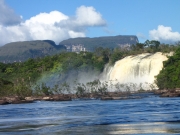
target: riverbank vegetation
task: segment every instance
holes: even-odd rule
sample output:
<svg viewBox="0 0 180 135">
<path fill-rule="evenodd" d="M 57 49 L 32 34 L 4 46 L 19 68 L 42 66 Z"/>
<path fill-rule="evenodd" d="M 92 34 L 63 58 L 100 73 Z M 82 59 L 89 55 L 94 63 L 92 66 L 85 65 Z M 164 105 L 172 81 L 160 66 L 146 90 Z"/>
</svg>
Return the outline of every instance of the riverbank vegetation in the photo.
<svg viewBox="0 0 180 135">
<path fill-rule="evenodd" d="M 79 97 L 88 93 L 99 93 L 104 94 L 107 92 L 107 88 L 111 86 L 105 82 L 101 82 L 97 80 L 85 83 L 75 82 L 75 87 L 70 89 L 71 84 L 68 82 L 66 82 L 66 76 L 62 79 L 65 81 L 53 86 L 48 86 L 43 82 L 37 84 L 37 81 L 45 74 L 56 74 L 63 75 L 68 73 L 73 70 L 80 72 L 86 72 L 90 70 L 94 72 L 102 72 L 106 64 L 109 63 L 112 65 L 118 60 L 130 55 L 135 55 L 143 53 L 150 53 L 161 52 L 166 53 L 174 51 L 176 55 L 169 57 L 168 61 L 164 62 L 164 68 L 157 77 L 157 84 L 159 88 L 167 88 L 180 87 L 179 85 L 180 75 L 179 70 L 180 62 L 179 64 L 180 52 L 180 48 L 179 50 L 180 43 L 175 44 L 177 45 L 161 44 L 157 41 L 150 41 L 148 40 L 144 43 L 138 43 L 127 48 L 126 47 L 113 49 L 99 47 L 93 52 L 82 52 L 78 53 L 70 52 L 64 52 L 51 56 L 47 56 L 43 58 L 30 59 L 24 62 L 18 62 L 5 64 L 0 62 L 0 96 L 15 96 L 15 95 L 23 97 L 34 95 L 50 95 L 56 93 L 56 94 L 71 93 L 72 89 L 76 92 Z M 119 88 L 123 89 L 118 85 L 114 85 L 113 87 Z M 129 86 L 125 86 L 127 91 Z"/>
<path fill-rule="evenodd" d="M 159 88 L 162 89 L 171 89 L 180 88 L 180 48 L 177 48 L 175 51 L 174 55 L 169 57 L 168 60 L 163 62 L 163 68 L 157 76 L 156 78 L 157 78 L 156 82 Z"/>
<path fill-rule="evenodd" d="M 79 54 L 71 52 L 64 52 L 57 55 L 51 56 L 47 56 L 43 58 L 31 59 L 21 63 L 10 63 L 8 64 L 0 63 L 0 78 L 2 78 L 2 84 L 0 92 L 1 93 L 0 95 L 10 95 L 14 94 L 21 95 L 27 93 L 28 95 L 32 93 L 29 91 L 28 93 L 28 89 L 31 89 L 32 86 L 34 90 L 36 82 L 41 78 L 43 74 L 51 73 L 55 74 L 56 73 L 62 74 L 60 73 L 65 74 L 72 70 L 83 71 L 81 70 L 86 71 L 91 70 L 95 72 L 102 72 L 105 64 L 107 63 L 106 59 L 101 53 L 101 52 L 97 53 L 87 52 L 80 52 Z M 8 88 L 5 88 L 10 86 L 5 83 L 5 79 L 12 83 L 12 87 L 7 89 Z M 42 92 L 45 91 L 45 84 L 41 83 L 44 84 L 41 86 Z M 37 88 L 38 86 L 40 84 L 37 84 Z"/>
</svg>

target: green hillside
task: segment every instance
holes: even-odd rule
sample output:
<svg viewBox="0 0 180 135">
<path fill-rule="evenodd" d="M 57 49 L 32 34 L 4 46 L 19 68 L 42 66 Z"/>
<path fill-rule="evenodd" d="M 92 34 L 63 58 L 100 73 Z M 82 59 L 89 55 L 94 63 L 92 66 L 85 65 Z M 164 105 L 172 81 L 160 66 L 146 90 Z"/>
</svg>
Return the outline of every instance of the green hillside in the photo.
<svg viewBox="0 0 180 135">
<path fill-rule="evenodd" d="M 98 47 L 109 48 L 117 48 L 121 46 L 130 45 L 138 43 L 138 38 L 135 36 L 129 36 L 120 35 L 116 36 L 111 36 L 103 37 L 87 38 L 88 37 L 84 38 L 73 38 L 65 40 L 59 43 L 61 45 L 71 46 L 74 45 L 83 45 L 86 49 L 87 50 L 92 51 L 96 48 Z"/>
<path fill-rule="evenodd" d="M 0 96 L 9 96 L 16 95 L 24 97 L 25 96 L 31 96 L 33 93 L 38 95 L 44 93 L 44 94 L 57 93 L 58 90 L 61 93 L 64 88 L 69 91 L 69 86 L 74 85 L 77 92 L 83 92 L 85 87 L 84 83 L 89 82 L 88 85 L 95 86 L 98 88 L 96 84 L 98 84 L 97 80 L 102 72 L 107 62 L 113 66 L 115 62 L 127 56 L 140 54 L 150 52 L 148 53 L 165 52 L 163 53 L 175 52 L 175 53 L 168 61 L 164 62 L 164 68 L 157 77 L 157 84 L 159 88 L 179 88 L 180 80 L 180 61 L 179 63 L 180 56 L 180 44 L 174 46 L 172 45 L 168 45 L 160 44 L 160 42 L 154 41 L 148 41 L 149 44 L 144 44 L 148 42 L 147 41 L 144 43 L 140 43 L 131 46 L 131 49 L 125 50 L 120 48 L 112 50 L 107 48 L 99 48 L 93 52 L 82 52 L 78 53 L 72 52 L 64 52 L 51 56 L 47 56 L 42 58 L 32 59 L 22 62 L 6 63 L 0 63 Z M 106 90 L 107 84 L 102 84 L 103 88 L 98 90 Z M 74 90 L 74 87 L 71 88 Z"/>
<path fill-rule="evenodd" d="M 70 47 L 69 51 L 73 51 L 72 46 L 74 45 L 76 50 L 76 46 L 79 45 L 85 48 L 86 51 L 93 51 L 97 48 L 100 47 L 114 49 L 114 48 L 125 47 L 129 46 L 138 42 L 138 38 L 135 36 L 122 36 L 117 36 L 100 37 L 92 38 L 73 38 L 65 40 L 61 42 L 57 45 L 53 42 L 55 41 L 47 40 L 25 41 L 21 42 L 15 42 L 9 43 L 1 47 L 0 48 L 0 62 L 8 63 L 25 61 L 30 58 L 44 57 L 45 56 L 57 54 L 63 51 L 66 51 L 66 47 Z M 78 50 L 79 48 L 75 52 L 81 51 L 82 50 Z"/>
<path fill-rule="evenodd" d="M 37 40 L 35 41 L 31 41 L 15 42 L 9 43 L 1 47 L 0 48 L 0 62 L 10 63 L 15 61 L 19 62 L 20 61 L 24 61 L 30 58 L 45 57 L 43 56 L 51 55 L 59 53 L 64 50 L 66 50 L 67 49 L 63 46 L 57 45 L 53 42 L 55 41 L 47 40 Z"/>
</svg>

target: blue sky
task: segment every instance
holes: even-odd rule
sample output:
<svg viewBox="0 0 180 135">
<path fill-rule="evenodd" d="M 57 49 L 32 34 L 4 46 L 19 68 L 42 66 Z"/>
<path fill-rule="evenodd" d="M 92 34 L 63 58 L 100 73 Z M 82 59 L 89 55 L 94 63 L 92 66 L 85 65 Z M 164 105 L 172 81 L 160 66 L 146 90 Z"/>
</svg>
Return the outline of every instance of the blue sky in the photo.
<svg viewBox="0 0 180 135">
<path fill-rule="evenodd" d="M 65 39 L 76 37 L 85 37 L 83 36 L 92 37 L 106 36 L 123 35 L 137 35 L 140 42 L 143 42 L 148 39 L 151 40 L 158 40 L 164 43 L 172 43 L 180 41 L 180 16 L 179 12 L 180 6 L 180 0 L 17 0 L 0 0 L 0 12 L 1 16 L 4 15 L 3 19 L 0 19 L 0 35 L 4 39 L 0 41 L 0 45 L 10 42 L 28 40 L 34 40 L 49 39 L 54 40 L 57 44 L 61 41 Z"/>
</svg>

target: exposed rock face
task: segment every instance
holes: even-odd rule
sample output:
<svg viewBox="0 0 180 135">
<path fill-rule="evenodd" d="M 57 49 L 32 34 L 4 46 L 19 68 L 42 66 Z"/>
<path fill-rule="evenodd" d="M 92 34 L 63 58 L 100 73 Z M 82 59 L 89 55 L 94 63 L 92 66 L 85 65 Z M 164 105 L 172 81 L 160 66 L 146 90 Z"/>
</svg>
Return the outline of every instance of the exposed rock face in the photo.
<svg viewBox="0 0 180 135">
<path fill-rule="evenodd" d="M 180 90 L 178 87 L 177 89 L 169 90 L 159 90 L 155 91 L 155 95 L 156 94 L 160 95 L 160 97 L 180 97 Z"/>
<path fill-rule="evenodd" d="M 63 95 L 65 94 L 59 94 L 47 96 L 31 97 L 25 97 L 24 99 L 20 99 L 22 98 L 16 96 L 14 97 L 5 97 L 0 99 L 0 105 L 14 104 L 31 103 L 32 103 L 37 100 L 42 101 L 72 101 L 72 99 L 80 98 L 81 99 L 92 99 L 90 98 L 105 100 L 122 100 L 135 99 L 139 99 L 144 98 L 138 95 L 133 95 L 134 93 L 124 92 L 108 92 L 105 94 L 92 94 L 86 95 L 79 97 L 77 95 L 73 94 L 69 94 Z M 180 89 L 177 89 L 173 90 L 158 90 L 154 91 L 154 93 L 160 95 L 160 97 L 180 97 Z M 138 94 L 138 92 L 135 93 L 136 94 Z"/>
<path fill-rule="evenodd" d="M 120 35 L 116 36 L 109 36 L 103 37 L 87 38 L 89 37 L 81 38 L 71 38 L 63 41 L 58 44 L 63 45 L 65 45 L 69 51 L 73 51 L 73 48 L 75 45 L 77 49 L 79 45 L 80 46 L 84 48 L 89 51 L 93 51 L 93 49 L 98 47 L 111 48 L 115 48 L 119 47 L 126 48 L 130 47 L 133 44 L 135 44 L 139 42 L 137 36 L 131 35 Z"/>
<path fill-rule="evenodd" d="M 25 100 L 20 98 L 16 96 L 14 97 L 5 97 L 0 100 L 0 105 L 12 104 L 16 104 L 27 103 L 31 103 L 34 101 L 32 100 Z"/>
<path fill-rule="evenodd" d="M 16 96 L 14 97 L 5 97 L 1 99 L 0 100 L 0 105 L 13 104 L 29 103 L 33 103 L 33 102 L 38 100 L 41 101 L 70 101 L 73 99 L 71 98 L 75 96 L 71 95 L 68 95 L 58 94 L 56 95 L 47 96 L 31 97 L 24 97 L 26 98 L 22 99 L 21 98 Z"/>
<path fill-rule="evenodd" d="M 27 101 L 31 101 L 35 100 L 35 98 L 31 97 L 25 97 L 26 102 Z"/>
<path fill-rule="evenodd" d="M 71 96 L 65 95 L 55 95 L 51 98 L 53 98 L 53 101 L 71 101 Z"/>
<path fill-rule="evenodd" d="M 36 100 L 38 99 L 38 100 L 49 101 L 71 101 L 71 96 L 67 95 L 59 94 L 55 95 L 47 96 L 43 97 L 39 97 L 39 99 L 37 97 Z M 34 98 L 34 100 L 35 100 L 35 99 Z"/>
<path fill-rule="evenodd" d="M 0 100 L 0 105 L 6 105 L 10 103 L 5 100 Z"/>
<path fill-rule="evenodd" d="M 180 92 L 173 92 L 169 91 L 169 92 L 161 94 L 160 97 L 180 97 Z"/>
<path fill-rule="evenodd" d="M 14 97 L 5 97 L 4 100 L 11 104 L 12 103 L 17 103 L 21 101 L 22 100 L 18 97 L 16 96 Z"/>
<path fill-rule="evenodd" d="M 42 100 L 47 101 L 52 101 L 54 99 L 50 97 L 43 97 Z"/>
</svg>

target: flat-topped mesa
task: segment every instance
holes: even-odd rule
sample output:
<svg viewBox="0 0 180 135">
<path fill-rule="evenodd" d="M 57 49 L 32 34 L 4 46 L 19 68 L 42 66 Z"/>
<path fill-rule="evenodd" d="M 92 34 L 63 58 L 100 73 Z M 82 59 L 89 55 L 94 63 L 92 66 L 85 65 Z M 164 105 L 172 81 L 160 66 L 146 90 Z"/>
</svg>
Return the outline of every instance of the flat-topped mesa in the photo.
<svg viewBox="0 0 180 135">
<path fill-rule="evenodd" d="M 64 46 L 56 45 L 54 41 L 48 40 L 36 40 L 32 41 L 28 41 L 16 42 L 9 43 L 1 47 L 0 48 L 0 62 L 6 63 L 21 62 L 26 60 L 30 58 L 45 57 L 43 56 L 51 55 L 59 53 L 64 50 L 66 50 L 66 47 Z"/>
<path fill-rule="evenodd" d="M 139 42 L 137 36 L 131 35 L 117 35 L 119 36 L 114 36 L 98 37 L 90 38 L 86 37 L 76 38 L 71 38 L 63 41 L 58 44 L 66 46 L 67 50 L 70 51 L 74 52 L 83 51 L 93 51 L 95 48 L 100 47 L 107 48 L 111 48 L 111 49 L 120 47 L 127 48 L 131 46 L 133 44 L 135 44 Z"/>
</svg>

